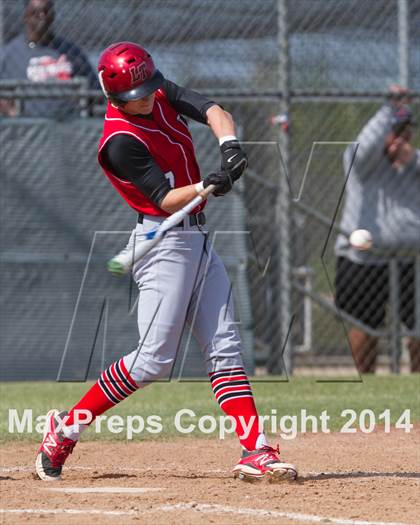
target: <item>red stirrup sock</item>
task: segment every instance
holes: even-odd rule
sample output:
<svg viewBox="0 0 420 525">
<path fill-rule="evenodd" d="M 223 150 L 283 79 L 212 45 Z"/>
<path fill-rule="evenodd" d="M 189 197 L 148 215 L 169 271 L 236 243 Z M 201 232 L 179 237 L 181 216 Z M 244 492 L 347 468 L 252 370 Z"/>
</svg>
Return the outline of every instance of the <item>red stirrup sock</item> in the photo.
<svg viewBox="0 0 420 525">
<path fill-rule="evenodd" d="M 64 433 L 71 439 L 77 439 L 79 433 L 91 423 L 100 415 L 136 391 L 139 387 L 132 378 L 126 368 L 122 358 L 120 360 L 112 364 L 103 372 L 98 380 L 75 406 L 70 410 L 63 429 Z M 80 423 L 80 432 L 78 427 Z M 87 421 L 88 423 L 82 424 Z"/>
<path fill-rule="evenodd" d="M 259 429 L 258 414 L 255 406 L 252 391 L 245 371 L 241 366 L 233 369 L 223 370 L 209 374 L 211 385 L 217 401 L 225 414 L 234 418 L 236 422 L 236 429 L 241 445 L 248 450 L 255 450 L 258 437 L 260 433 Z"/>
</svg>

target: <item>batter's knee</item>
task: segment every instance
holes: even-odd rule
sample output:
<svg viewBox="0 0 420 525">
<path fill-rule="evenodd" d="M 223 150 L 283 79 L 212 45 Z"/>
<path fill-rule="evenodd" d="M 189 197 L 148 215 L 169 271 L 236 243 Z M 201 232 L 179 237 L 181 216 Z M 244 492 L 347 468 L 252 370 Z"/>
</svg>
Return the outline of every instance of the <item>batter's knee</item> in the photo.
<svg viewBox="0 0 420 525">
<path fill-rule="evenodd" d="M 131 376 L 141 389 L 149 384 L 158 380 L 170 380 L 171 378 L 174 366 L 174 358 L 170 357 L 163 357 L 158 355 L 148 354 L 137 350 L 124 357 L 124 363 Z"/>
<path fill-rule="evenodd" d="M 208 374 L 222 370 L 243 367 L 244 367 L 241 343 L 228 345 L 222 348 L 213 347 L 204 351 Z"/>
</svg>

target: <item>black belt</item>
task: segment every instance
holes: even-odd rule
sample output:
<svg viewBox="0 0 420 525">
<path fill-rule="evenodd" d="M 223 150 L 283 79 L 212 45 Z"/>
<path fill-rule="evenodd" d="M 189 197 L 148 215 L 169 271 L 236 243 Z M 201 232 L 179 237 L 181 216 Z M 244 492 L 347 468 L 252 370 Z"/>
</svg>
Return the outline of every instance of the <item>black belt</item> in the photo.
<svg viewBox="0 0 420 525">
<path fill-rule="evenodd" d="M 206 224 L 206 218 L 204 212 L 200 212 L 194 215 L 189 215 L 189 222 L 190 226 L 202 226 Z M 141 224 L 143 223 L 144 218 L 144 214 L 140 213 L 139 212 L 137 222 Z M 184 222 L 183 221 L 173 227 L 182 227 L 184 226 Z"/>
</svg>

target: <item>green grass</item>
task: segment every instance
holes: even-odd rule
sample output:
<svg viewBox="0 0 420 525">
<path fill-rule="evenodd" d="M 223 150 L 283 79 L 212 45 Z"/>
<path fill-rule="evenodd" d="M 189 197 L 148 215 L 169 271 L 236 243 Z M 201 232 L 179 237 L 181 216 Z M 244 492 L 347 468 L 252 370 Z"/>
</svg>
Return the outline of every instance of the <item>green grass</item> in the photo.
<svg viewBox="0 0 420 525">
<path fill-rule="evenodd" d="M 420 375 L 406 376 L 364 377 L 363 382 L 333 383 L 319 383 L 313 378 L 294 378 L 288 383 L 279 378 L 277 382 L 260 380 L 253 383 L 253 389 L 260 415 L 272 415 L 276 410 L 278 420 L 285 415 L 300 415 L 302 409 L 306 409 L 307 413 L 318 417 L 325 409 L 330 417 L 328 426 L 331 431 L 339 430 L 347 419 L 341 416 L 343 409 L 352 409 L 359 413 L 366 408 L 374 411 L 378 424 L 378 415 L 386 409 L 390 410 L 391 420 L 394 424 L 404 410 L 411 409 L 411 423 L 420 421 Z M 148 415 L 156 414 L 162 419 L 163 432 L 156 434 L 151 434 L 145 431 L 134 436 L 134 439 L 162 439 L 181 435 L 174 425 L 174 416 L 179 409 L 188 408 L 194 411 L 197 417 L 192 420 L 197 423 L 197 418 L 208 413 L 217 417 L 223 414 L 215 403 L 209 384 L 205 381 L 196 383 L 176 382 L 155 384 L 138 392 L 106 414 L 109 416 L 115 414 L 122 416 L 139 415 L 146 419 Z M 15 440 L 39 441 L 39 433 L 9 433 L 8 428 L 9 409 L 17 409 L 20 415 L 26 408 L 33 409 L 34 417 L 44 414 L 51 408 L 68 408 L 80 398 L 91 384 L 37 382 L 3 383 L 0 392 L 0 442 Z M 105 424 L 101 433 L 97 435 L 91 427 L 83 436 L 89 440 L 101 438 L 117 440 L 126 440 L 126 431 L 116 434 L 108 431 Z M 204 436 L 197 430 L 189 435 Z M 208 436 L 218 436 L 217 432 Z M 185 418 L 185 424 L 191 423 Z"/>
</svg>

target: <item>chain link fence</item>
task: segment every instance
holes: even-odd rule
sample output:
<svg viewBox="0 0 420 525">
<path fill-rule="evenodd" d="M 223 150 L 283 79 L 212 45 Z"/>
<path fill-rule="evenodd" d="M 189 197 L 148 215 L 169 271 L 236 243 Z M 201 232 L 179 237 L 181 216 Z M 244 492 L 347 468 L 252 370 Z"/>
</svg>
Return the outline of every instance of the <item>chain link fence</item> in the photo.
<svg viewBox="0 0 420 525">
<path fill-rule="evenodd" d="M 357 367 L 367 368 L 379 336 L 378 367 L 407 368 L 407 348 L 420 336 L 420 272 L 415 273 L 420 244 L 420 169 L 417 163 L 417 179 L 399 168 L 386 184 L 368 184 L 343 166 L 343 154 L 384 103 L 389 84 L 397 83 L 410 87 L 413 93 L 410 106 L 415 120 L 420 120 L 420 0 L 379 0 L 367 3 L 357 0 L 266 0 L 260 3 L 249 0 L 112 0 L 55 0 L 54 34 L 67 42 L 30 43 L 25 36 L 24 2 L 0 0 L 0 111 L 2 201 L 1 260 L 2 273 L 1 344 L 2 378 L 54 378 L 66 340 L 94 231 L 130 230 L 134 215 L 118 201 L 96 164 L 96 144 L 100 134 L 104 102 L 92 73 L 102 48 L 117 40 L 139 41 L 150 51 L 163 74 L 174 82 L 199 90 L 221 103 L 237 120 L 250 162 L 248 174 L 224 204 L 213 202 L 209 212 L 212 230 L 236 231 L 234 239 L 219 235 L 217 247 L 231 272 L 249 367 L 255 364 L 271 372 L 356 372 L 354 326 L 370 345 Z M 92 340 L 107 352 L 95 351 L 90 373 L 94 376 L 103 362 L 129 351 L 136 344 L 135 320 L 127 315 L 127 298 L 121 297 L 121 286 L 107 276 L 102 263 L 123 243 L 111 236 L 96 255 L 80 330 L 68 368 L 79 379 L 92 349 Z M 348 228 L 370 230 L 378 256 L 367 261 L 352 253 L 358 264 L 376 268 L 378 257 L 388 270 L 359 282 L 354 275 L 355 266 L 345 268 L 338 284 L 336 240 L 341 228 L 343 246 L 348 244 Z M 218 164 L 217 143 L 207 132 L 193 128 L 203 174 Z M 107 288 L 117 306 L 104 342 L 97 323 L 106 310 L 94 291 Z M 337 283 L 357 307 L 335 308 Z M 379 316 L 373 322 L 365 312 L 378 311 L 387 303 L 384 325 Z M 198 351 L 193 350 L 190 374 L 201 372 Z M 400 263 L 414 261 L 399 282 Z M 360 290 L 374 282 L 378 287 L 369 293 Z M 411 143 L 419 148 L 417 129 Z M 364 214 L 372 207 L 379 210 L 376 214 Z"/>
</svg>

